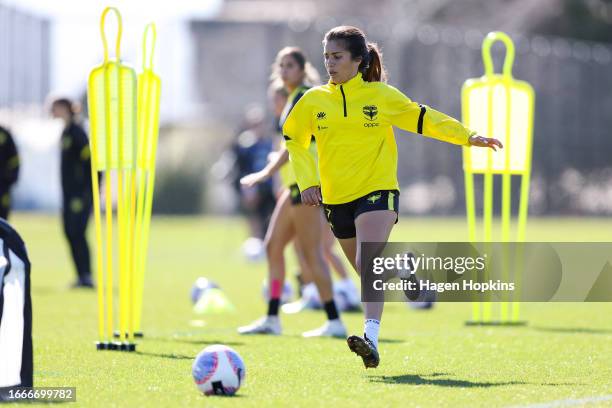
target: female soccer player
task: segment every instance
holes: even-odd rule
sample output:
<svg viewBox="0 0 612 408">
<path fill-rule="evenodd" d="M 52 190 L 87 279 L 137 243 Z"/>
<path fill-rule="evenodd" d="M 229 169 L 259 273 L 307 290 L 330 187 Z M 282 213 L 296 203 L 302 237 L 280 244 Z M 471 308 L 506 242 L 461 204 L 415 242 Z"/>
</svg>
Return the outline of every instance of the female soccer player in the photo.
<svg viewBox="0 0 612 408">
<path fill-rule="evenodd" d="M 361 242 L 386 242 L 398 217 L 397 149 L 392 126 L 439 140 L 459 145 L 488 147 L 494 149 L 503 146 L 498 140 L 479 136 L 456 120 L 426 106 L 415 103 L 394 87 L 387 85 L 381 54 L 376 44 L 367 42 L 364 32 L 355 27 L 341 26 L 328 31 L 323 40 L 325 65 L 330 78 L 328 84 L 310 89 L 296 104 L 284 123 L 283 133 L 301 193 L 302 203 L 313 206 L 323 205 L 328 220 L 344 252 L 356 271 L 360 274 Z M 364 336 L 350 336 L 347 340 L 349 349 L 361 357 L 366 368 L 379 365 L 378 336 L 383 307 L 383 302 L 364 302 L 365 320 Z M 308 149 L 313 134 L 316 140 L 318 159 L 318 168 Z"/>
<path fill-rule="evenodd" d="M 61 174 L 63 205 L 63 216 L 64 232 L 69 243 L 78 278 L 73 287 L 92 288 L 93 284 L 91 276 L 90 253 L 86 237 L 86 230 L 92 208 L 93 199 L 92 195 L 90 154 L 88 138 L 84 130 L 76 121 L 76 115 L 78 111 L 70 100 L 62 98 L 54 101 L 51 108 L 52 116 L 63 120 L 65 126 L 61 138 Z"/>
<path fill-rule="evenodd" d="M 319 209 L 301 205 L 300 194 L 294 181 L 288 181 L 293 177 L 291 168 L 286 165 L 283 174 L 285 183 L 290 184 L 290 188 L 283 191 L 277 202 L 265 240 L 269 272 L 269 302 L 267 315 L 251 324 L 238 329 L 241 334 L 282 334 L 278 315 L 281 293 L 286 275 L 285 270 L 284 249 L 294 237 L 298 242 L 304 260 L 312 274 L 324 306 L 328 321 L 320 328 L 303 333 L 303 337 L 315 337 L 322 336 L 345 337 L 346 333 L 333 298 L 332 284 L 328 267 L 324 260 L 321 246 L 319 242 L 321 234 L 321 215 Z M 309 78 L 309 73 L 312 69 L 307 62 L 304 53 L 297 48 L 287 47 L 278 53 L 275 65 L 286 89 L 289 94 L 287 103 L 281 117 L 281 124 L 290 111 L 308 88 L 306 84 Z M 289 157 L 287 151 L 283 148 L 278 156 L 262 171 L 243 178 L 245 184 L 250 185 L 263 181 L 279 170 Z"/>
</svg>

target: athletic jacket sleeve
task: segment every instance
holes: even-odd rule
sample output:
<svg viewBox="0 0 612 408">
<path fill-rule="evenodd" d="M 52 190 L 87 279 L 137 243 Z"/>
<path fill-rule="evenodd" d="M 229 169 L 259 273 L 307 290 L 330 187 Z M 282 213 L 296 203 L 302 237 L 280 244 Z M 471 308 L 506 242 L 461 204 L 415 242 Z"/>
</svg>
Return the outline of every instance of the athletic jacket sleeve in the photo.
<svg viewBox="0 0 612 408">
<path fill-rule="evenodd" d="M 401 92 L 392 86 L 388 86 L 387 109 L 392 125 L 404 130 L 440 140 L 446 142 L 459 145 L 469 145 L 468 138 L 477 134 L 455 119 L 424 105 L 421 105 L 411 100 Z"/>
<path fill-rule="evenodd" d="M 289 114 L 283 126 L 283 135 L 300 191 L 304 191 L 308 188 L 319 185 L 319 180 L 315 161 L 313 156 L 309 149 L 313 132 L 312 131 L 311 116 L 305 100 L 308 98 L 304 95 L 295 105 Z"/>
</svg>

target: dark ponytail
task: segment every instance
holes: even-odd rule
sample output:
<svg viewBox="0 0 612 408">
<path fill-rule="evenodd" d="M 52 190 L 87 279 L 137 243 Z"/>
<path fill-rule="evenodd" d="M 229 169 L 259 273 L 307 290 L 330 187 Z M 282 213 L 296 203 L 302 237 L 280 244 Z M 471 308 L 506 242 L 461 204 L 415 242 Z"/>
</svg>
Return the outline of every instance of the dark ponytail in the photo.
<svg viewBox="0 0 612 408">
<path fill-rule="evenodd" d="M 334 28 L 327 32 L 324 38 L 324 43 L 331 41 L 341 41 L 345 44 L 345 48 L 350 52 L 353 59 L 361 58 L 362 60 L 358 69 L 362 75 L 364 80 L 368 82 L 386 82 L 387 78 L 386 72 L 383 64 L 382 53 L 377 44 L 368 42 L 364 32 L 358 28 L 350 26 L 340 26 Z"/>
<path fill-rule="evenodd" d="M 363 75 L 364 80 L 368 82 L 387 82 L 387 77 L 385 69 L 383 65 L 382 54 L 376 43 L 367 43 L 368 55 L 368 64 L 364 66 L 363 71 L 360 69 Z"/>
</svg>

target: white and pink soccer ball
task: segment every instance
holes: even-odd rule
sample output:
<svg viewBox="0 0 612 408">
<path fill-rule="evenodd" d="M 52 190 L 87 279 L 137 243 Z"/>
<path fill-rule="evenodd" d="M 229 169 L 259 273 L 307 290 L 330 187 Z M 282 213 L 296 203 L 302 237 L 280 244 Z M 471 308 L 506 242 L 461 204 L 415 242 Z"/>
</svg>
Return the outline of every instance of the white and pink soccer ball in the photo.
<svg viewBox="0 0 612 408">
<path fill-rule="evenodd" d="M 226 395 L 230 396 L 236 393 L 244 381 L 246 372 L 244 362 L 237 352 L 231 348 L 223 345 L 211 345 L 202 350 L 195 358 L 192 368 L 192 374 L 196 385 L 201 392 L 208 396 L 213 395 Z"/>
</svg>

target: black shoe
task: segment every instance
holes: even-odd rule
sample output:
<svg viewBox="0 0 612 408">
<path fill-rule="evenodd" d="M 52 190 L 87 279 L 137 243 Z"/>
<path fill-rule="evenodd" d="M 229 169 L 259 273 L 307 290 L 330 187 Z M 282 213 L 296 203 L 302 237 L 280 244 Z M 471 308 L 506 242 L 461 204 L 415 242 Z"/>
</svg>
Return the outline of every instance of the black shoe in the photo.
<svg viewBox="0 0 612 408">
<path fill-rule="evenodd" d="M 355 353 L 362 358 L 365 368 L 376 368 L 379 364 L 380 360 L 378 351 L 371 341 L 366 337 L 362 338 L 358 336 L 353 335 L 347 339 L 347 343 L 351 351 Z"/>
<path fill-rule="evenodd" d="M 417 301 L 422 294 L 420 290 L 419 281 L 417 278 L 414 274 L 410 274 L 407 278 L 401 278 L 401 280 L 405 281 L 410 282 L 412 283 L 412 287 L 416 289 L 413 290 L 405 289 L 404 292 L 406 296 L 409 301 Z M 409 288 L 408 284 L 405 285 Z"/>
<path fill-rule="evenodd" d="M 91 277 L 87 276 L 88 277 L 79 277 L 77 281 L 72 285 L 72 288 L 94 288 L 94 285 L 92 280 Z"/>
</svg>

